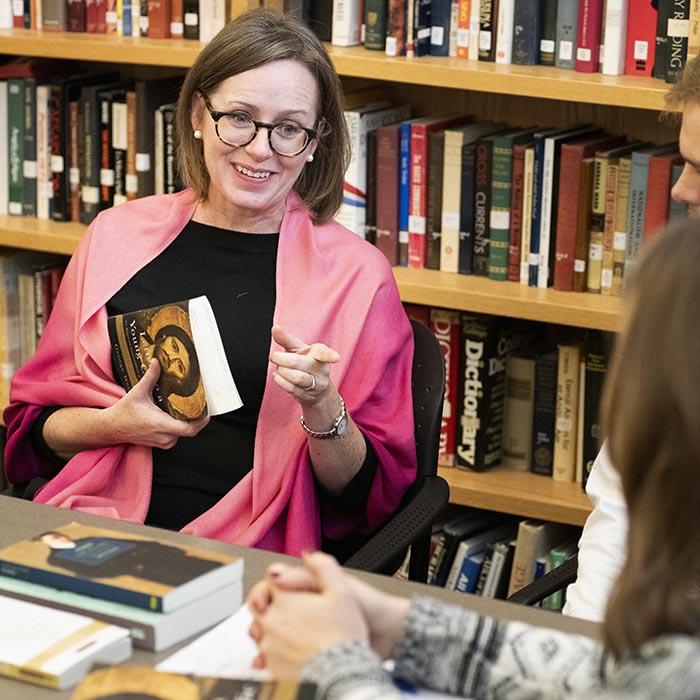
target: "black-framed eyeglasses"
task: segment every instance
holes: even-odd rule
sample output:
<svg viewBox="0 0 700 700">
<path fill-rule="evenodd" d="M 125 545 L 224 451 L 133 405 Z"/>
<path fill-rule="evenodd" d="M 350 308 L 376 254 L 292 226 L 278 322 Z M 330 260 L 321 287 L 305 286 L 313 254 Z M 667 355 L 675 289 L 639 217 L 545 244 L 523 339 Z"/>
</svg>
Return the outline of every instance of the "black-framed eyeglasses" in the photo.
<svg viewBox="0 0 700 700">
<path fill-rule="evenodd" d="M 253 141 L 261 128 L 266 128 L 270 147 L 278 155 L 289 157 L 297 156 L 304 151 L 312 140 L 317 138 L 319 134 L 316 130 L 303 127 L 292 121 L 284 121 L 274 124 L 254 120 L 245 111 L 222 112 L 214 110 L 206 94 L 199 90 L 206 107 L 214 122 L 217 135 L 222 142 L 231 147 L 242 147 Z"/>
</svg>

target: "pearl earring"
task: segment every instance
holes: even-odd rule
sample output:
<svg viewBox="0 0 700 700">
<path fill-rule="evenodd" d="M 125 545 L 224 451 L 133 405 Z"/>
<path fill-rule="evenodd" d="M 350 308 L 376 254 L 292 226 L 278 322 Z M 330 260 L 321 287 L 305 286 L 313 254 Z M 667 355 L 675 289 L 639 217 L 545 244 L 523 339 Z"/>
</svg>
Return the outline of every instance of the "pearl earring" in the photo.
<svg viewBox="0 0 700 700">
<path fill-rule="evenodd" d="M 193 135 L 195 139 L 201 139 L 203 135 L 202 131 L 200 129 L 196 129 L 193 131 Z"/>
<path fill-rule="evenodd" d="M 309 163 L 313 162 L 314 158 L 313 154 L 310 154 L 306 159 L 308 163 Z"/>
</svg>

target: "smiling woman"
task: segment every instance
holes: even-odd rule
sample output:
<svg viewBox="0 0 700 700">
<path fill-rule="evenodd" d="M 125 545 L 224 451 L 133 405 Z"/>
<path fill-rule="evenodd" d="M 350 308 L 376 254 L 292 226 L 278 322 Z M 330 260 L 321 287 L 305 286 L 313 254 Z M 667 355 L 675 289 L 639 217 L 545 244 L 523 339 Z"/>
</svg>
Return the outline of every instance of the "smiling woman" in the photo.
<svg viewBox="0 0 700 700">
<path fill-rule="evenodd" d="M 412 334 L 387 260 L 376 249 L 331 219 L 341 204 L 349 151 L 339 79 L 322 44 L 306 26 L 293 17 L 262 9 L 245 14 L 227 25 L 202 51 L 185 78 L 175 114 L 180 172 L 188 188 L 181 193 L 137 200 L 101 213 L 91 226 L 69 266 L 37 355 L 15 375 L 5 421 L 8 427 L 7 472 L 11 482 L 23 484 L 38 476 L 46 481 L 35 500 L 294 554 L 376 529 L 398 505 L 416 473 L 411 396 Z M 150 394 L 163 366 L 181 395 L 193 356 L 183 339 L 165 331 L 153 339 L 159 358 L 128 394 L 113 381 L 106 317 L 169 304 L 206 294 L 219 324 L 225 353 L 244 405 L 230 414 L 187 421 L 174 419 L 156 407 Z"/>
</svg>

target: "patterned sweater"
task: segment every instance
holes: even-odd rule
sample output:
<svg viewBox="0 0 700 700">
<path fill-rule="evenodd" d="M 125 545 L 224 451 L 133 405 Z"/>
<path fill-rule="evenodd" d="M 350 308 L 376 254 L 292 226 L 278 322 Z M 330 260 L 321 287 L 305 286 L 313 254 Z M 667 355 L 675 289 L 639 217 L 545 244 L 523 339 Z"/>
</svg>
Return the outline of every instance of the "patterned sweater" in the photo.
<svg viewBox="0 0 700 700">
<path fill-rule="evenodd" d="M 319 700 L 361 700 L 398 698 L 400 694 L 393 682 L 394 678 L 441 692 L 483 700 L 552 700 L 561 698 L 583 700 L 594 698 L 601 700 L 683 700 L 700 699 L 700 639 L 677 636 L 662 637 L 644 645 L 634 658 L 617 666 L 606 656 L 600 643 L 588 638 L 506 620 L 496 620 L 459 607 L 446 605 L 429 598 L 414 598 L 403 636 L 396 649 L 393 677 L 383 667 L 381 661 L 368 645 L 356 642 L 342 643 L 314 656 L 302 669 L 302 679 L 317 684 Z"/>
</svg>

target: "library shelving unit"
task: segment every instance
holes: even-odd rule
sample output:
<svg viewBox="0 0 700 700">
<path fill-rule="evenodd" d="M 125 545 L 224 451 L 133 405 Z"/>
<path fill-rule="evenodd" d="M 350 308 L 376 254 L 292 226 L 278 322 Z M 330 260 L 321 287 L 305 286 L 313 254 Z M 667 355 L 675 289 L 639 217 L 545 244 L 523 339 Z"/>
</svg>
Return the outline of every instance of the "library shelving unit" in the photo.
<svg viewBox="0 0 700 700">
<path fill-rule="evenodd" d="M 566 124 L 589 120 L 615 132 L 659 141 L 676 127 L 659 125 L 658 115 L 664 108 L 665 83 L 654 79 L 579 73 L 541 66 L 527 67 L 429 57 L 415 59 L 387 58 L 383 53 L 357 48 L 328 47 L 337 70 L 347 85 L 362 85 L 374 81 L 390 83 L 397 96 L 430 110 L 438 99 L 481 118 L 488 117 L 524 123 Z M 563 293 L 550 289 L 534 289 L 518 284 L 428 270 L 394 269 L 403 301 L 462 310 L 480 312 L 614 332 L 620 326 L 620 299 L 590 294 Z M 455 469 L 441 469 L 441 474 L 449 481 L 452 502 L 519 515 L 581 525 L 592 507 L 578 484 L 554 482 L 551 478 L 499 469 L 478 473 Z M 202 49 L 198 42 L 26 30 L 0 30 L 0 54 L 106 62 L 136 69 L 186 69 Z M 71 255 L 85 229 L 82 225 L 0 216 L 0 245 Z"/>
</svg>

